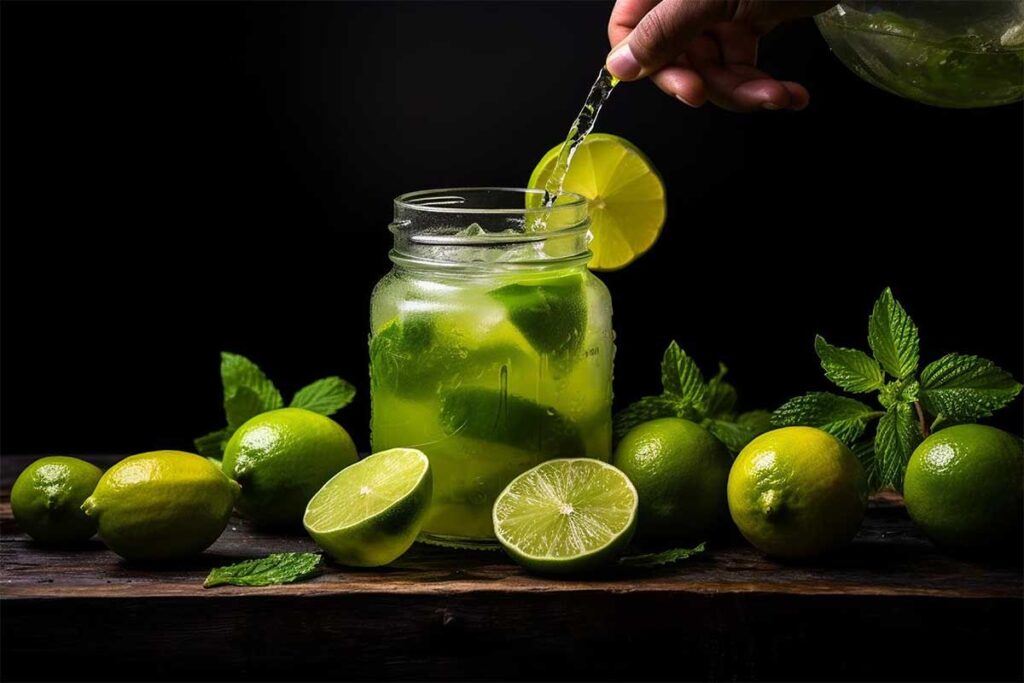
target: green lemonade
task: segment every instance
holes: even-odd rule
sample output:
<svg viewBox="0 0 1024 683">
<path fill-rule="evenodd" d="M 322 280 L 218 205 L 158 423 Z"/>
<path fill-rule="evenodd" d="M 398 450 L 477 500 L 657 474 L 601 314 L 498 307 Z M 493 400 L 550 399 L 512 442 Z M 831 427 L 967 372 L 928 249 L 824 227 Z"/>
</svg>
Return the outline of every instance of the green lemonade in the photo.
<svg viewBox="0 0 1024 683">
<path fill-rule="evenodd" d="M 610 460 L 613 340 L 610 297 L 604 285 L 586 269 L 586 257 L 504 267 L 498 263 L 453 272 L 429 263 L 399 265 L 377 285 L 372 302 L 370 354 L 373 452 L 400 446 L 418 448 L 429 456 L 434 478 L 433 502 L 422 530 L 428 540 L 470 543 L 493 540 L 492 506 L 497 496 L 515 476 L 548 459 L 578 456 Z"/>
</svg>

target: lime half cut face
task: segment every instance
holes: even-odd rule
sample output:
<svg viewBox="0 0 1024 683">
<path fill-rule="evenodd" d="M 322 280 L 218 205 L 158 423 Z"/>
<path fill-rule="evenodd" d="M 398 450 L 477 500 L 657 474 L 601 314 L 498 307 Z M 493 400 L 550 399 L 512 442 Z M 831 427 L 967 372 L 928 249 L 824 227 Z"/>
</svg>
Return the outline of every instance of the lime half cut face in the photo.
<svg viewBox="0 0 1024 683">
<path fill-rule="evenodd" d="M 614 561 L 630 541 L 635 529 L 638 500 L 636 489 L 623 473 L 609 464 L 593 459 L 550 459 L 515 478 L 498 497 L 493 508 L 493 522 L 497 538 L 514 559 L 528 569 L 540 573 L 566 574 L 592 571 Z"/>
<path fill-rule="evenodd" d="M 428 459 L 420 450 L 406 448 L 395 448 L 372 455 L 346 468 L 329 480 L 309 502 L 303 520 L 304 526 L 312 538 L 337 562 L 351 566 L 380 566 L 392 562 L 404 553 L 416 539 L 432 497 L 432 477 Z"/>
</svg>

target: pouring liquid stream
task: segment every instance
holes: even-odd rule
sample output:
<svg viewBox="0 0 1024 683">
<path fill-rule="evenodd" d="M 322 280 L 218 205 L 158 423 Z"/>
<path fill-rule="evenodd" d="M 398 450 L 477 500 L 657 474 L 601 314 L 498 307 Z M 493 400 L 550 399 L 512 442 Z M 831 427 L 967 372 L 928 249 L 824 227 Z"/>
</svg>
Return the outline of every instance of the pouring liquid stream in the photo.
<svg viewBox="0 0 1024 683">
<path fill-rule="evenodd" d="M 574 155 L 581 144 L 593 129 L 601 109 L 619 80 L 610 74 L 603 66 L 586 99 L 582 109 L 570 128 L 561 149 L 555 166 L 544 188 L 544 207 L 552 207 L 559 196 L 563 192 L 565 179 Z"/>
</svg>

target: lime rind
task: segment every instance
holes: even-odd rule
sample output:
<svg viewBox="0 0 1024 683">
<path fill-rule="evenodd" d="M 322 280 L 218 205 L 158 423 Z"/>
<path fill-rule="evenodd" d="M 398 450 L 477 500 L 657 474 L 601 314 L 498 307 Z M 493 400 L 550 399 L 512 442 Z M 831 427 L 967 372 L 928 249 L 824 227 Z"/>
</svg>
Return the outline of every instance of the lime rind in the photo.
<svg viewBox="0 0 1024 683">
<path fill-rule="evenodd" d="M 595 569 L 613 560 L 631 540 L 636 524 L 638 497 L 635 487 L 623 473 L 608 463 L 586 458 L 549 460 L 516 477 L 499 496 L 493 508 L 493 520 L 496 536 L 512 557 L 529 569 L 543 573 L 572 573 Z"/>
<path fill-rule="evenodd" d="M 344 565 L 370 567 L 389 564 L 406 552 L 418 536 L 432 499 L 433 481 L 429 461 L 420 450 L 405 448 L 395 448 L 375 454 L 346 468 L 330 479 L 309 502 L 303 520 L 307 532 L 334 560 Z"/>
</svg>

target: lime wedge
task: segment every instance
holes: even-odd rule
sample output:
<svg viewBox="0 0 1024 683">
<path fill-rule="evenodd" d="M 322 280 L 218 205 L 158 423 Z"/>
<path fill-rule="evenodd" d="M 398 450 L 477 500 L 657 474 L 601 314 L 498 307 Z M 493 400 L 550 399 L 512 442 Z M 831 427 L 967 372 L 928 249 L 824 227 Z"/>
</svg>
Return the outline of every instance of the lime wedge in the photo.
<svg viewBox="0 0 1024 683">
<path fill-rule="evenodd" d="M 440 417 L 445 433 L 452 436 L 457 435 L 510 446 L 529 452 L 539 452 L 548 457 L 577 457 L 586 453 L 583 439 L 576 424 L 551 407 L 539 404 L 521 397 L 485 388 L 468 387 L 453 390 L 443 398 Z"/>
<path fill-rule="evenodd" d="M 607 134 L 590 134 L 578 148 L 565 179 L 564 190 L 577 193 L 590 199 L 591 229 L 594 239 L 590 246 L 593 253 L 590 268 L 597 270 L 615 270 L 626 266 L 649 249 L 659 236 L 666 217 L 665 188 L 659 175 L 650 160 L 631 143 L 620 137 Z M 539 162 L 529 180 L 529 188 L 544 188 L 556 164 L 561 145 L 556 145 Z"/>
<path fill-rule="evenodd" d="M 303 520 L 305 528 L 318 545 L 339 563 L 351 566 L 380 566 L 392 562 L 404 553 L 416 539 L 432 497 L 432 477 L 428 459 L 420 450 L 406 448 L 395 448 L 372 455 L 344 469 L 328 481 L 309 501 Z"/>
<path fill-rule="evenodd" d="M 538 353 L 552 354 L 564 358 L 576 352 L 582 344 L 586 332 L 587 310 L 583 278 L 579 272 L 507 285 L 489 292 L 489 296 L 499 302 L 506 308 L 509 319 Z"/>
<path fill-rule="evenodd" d="M 496 537 L 514 559 L 529 570 L 541 573 L 561 574 L 591 571 L 614 561 L 630 541 L 635 529 L 638 500 L 636 489 L 624 474 L 613 466 L 597 460 L 579 458 L 547 461 L 516 477 L 497 498 L 493 510 L 493 520 Z"/>
</svg>

